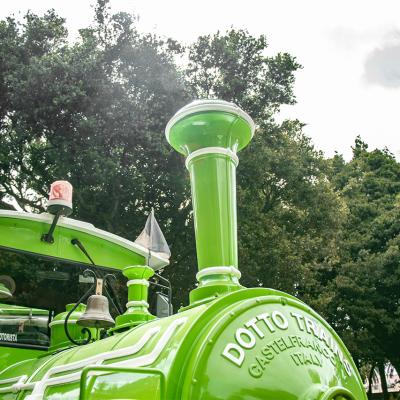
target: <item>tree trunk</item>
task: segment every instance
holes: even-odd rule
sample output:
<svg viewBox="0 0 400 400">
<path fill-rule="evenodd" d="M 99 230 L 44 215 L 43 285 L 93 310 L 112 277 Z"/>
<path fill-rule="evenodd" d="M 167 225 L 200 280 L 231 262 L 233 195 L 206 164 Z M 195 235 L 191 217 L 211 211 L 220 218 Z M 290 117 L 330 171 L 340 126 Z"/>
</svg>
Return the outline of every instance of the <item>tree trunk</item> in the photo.
<svg viewBox="0 0 400 400">
<path fill-rule="evenodd" d="M 382 390 L 383 394 L 383 398 L 384 400 L 388 400 L 389 397 L 387 384 L 385 372 L 385 366 L 384 362 L 379 362 L 378 364 L 378 368 L 380 376 Z"/>
<path fill-rule="evenodd" d="M 376 364 L 374 363 L 373 363 L 369 374 L 368 381 L 368 398 L 372 399 L 372 384 L 375 368 Z"/>
</svg>

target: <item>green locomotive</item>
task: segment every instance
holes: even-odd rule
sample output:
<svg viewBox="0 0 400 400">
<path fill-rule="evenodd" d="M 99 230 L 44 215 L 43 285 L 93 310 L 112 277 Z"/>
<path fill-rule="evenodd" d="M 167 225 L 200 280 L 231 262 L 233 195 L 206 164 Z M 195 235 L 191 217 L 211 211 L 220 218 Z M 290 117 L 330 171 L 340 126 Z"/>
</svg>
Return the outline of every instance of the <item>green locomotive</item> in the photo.
<svg viewBox="0 0 400 400">
<path fill-rule="evenodd" d="M 37 399 L 228 400 L 363 400 L 367 398 L 360 376 L 350 354 L 336 333 L 316 312 L 293 296 L 271 289 L 242 287 L 237 254 L 236 180 L 237 153 L 249 143 L 255 131 L 253 120 L 236 105 L 223 101 L 204 100 L 193 102 L 176 113 L 166 127 L 167 141 L 184 156 L 191 180 L 198 264 L 198 286 L 191 292 L 189 305 L 170 316 L 168 297 L 159 296 L 167 305 L 162 319 L 150 314 L 147 296 L 149 279 L 169 263 L 166 255 L 98 229 L 92 225 L 67 218 L 71 208 L 69 197 L 59 200 L 50 198 L 49 214 L 33 214 L 0 210 L 0 276 L 0 295 L 4 304 L 0 308 L 0 399 Z M 127 296 L 126 310 L 112 320 L 103 291 L 108 292 L 113 308 L 118 309 L 118 297 Z M 86 294 L 95 292 L 84 305 Z M 169 286 L 158 281 L 161 289 Z M 113 284 L 110 272 L 117 277 Z"/>
</svg>

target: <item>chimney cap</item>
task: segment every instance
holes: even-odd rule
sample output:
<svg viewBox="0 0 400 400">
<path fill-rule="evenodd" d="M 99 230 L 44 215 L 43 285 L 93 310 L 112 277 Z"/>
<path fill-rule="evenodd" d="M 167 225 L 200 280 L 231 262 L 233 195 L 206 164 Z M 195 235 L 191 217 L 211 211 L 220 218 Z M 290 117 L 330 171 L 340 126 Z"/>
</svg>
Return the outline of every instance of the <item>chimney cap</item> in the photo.
<svg viewBox="0 0 400 400">
<path fill-rule="evenodd" d="M 176 147 L 175 141 L 171 137 L 171 130 L 180 122 L 187 117 L 197 114 L 202 114 L 210 112 L 221 112 L 222 114 L 227 113 L 235 117 L 239 117 L 247 127 L 246 129 L 242 128 L 238 130 L 249 132 L 245 136 L 249 135 L 247 139 L 243 141 L 243 142 L 239 149 L 243 147 L 250 141 L 254 134 L 255 128 L 255 124 L 252 118 L 238 106 L 234 103 L 222 100 L 210 99 L 204 99 L 202 100 L 196 100 L 190 103 L 179 110 L 175 114 L 168 123 L 165 130 L 166 139 L 175 149 L 182 153 L 186 153 L 181 146 Z M 230 127 L 233 120 L 228 118 L 225 122 L 226 128 Z M 193 125 L 206 125 L 206 120 L 201 121 L 196 121 Z"/>
</svg>

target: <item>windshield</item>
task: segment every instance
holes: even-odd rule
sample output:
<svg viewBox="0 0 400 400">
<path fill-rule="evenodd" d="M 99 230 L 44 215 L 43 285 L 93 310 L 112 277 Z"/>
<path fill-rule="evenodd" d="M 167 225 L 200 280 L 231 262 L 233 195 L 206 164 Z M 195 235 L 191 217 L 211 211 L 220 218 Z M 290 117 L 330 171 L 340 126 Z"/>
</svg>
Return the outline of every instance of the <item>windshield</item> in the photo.
<svg viewBox="0 0 400 400">
<path fill-rule="evenodd" d="M 64 311 L 67 304 L 76 302 L 90 287 L 93 283 L 93 277 L 84 277 L 83 273 L 88 268 L 96 270 L 97 274 L 102 276 L 109 272 L 90 265 L 84 265 L 46 258 L 40 256 L 16 252 L 0 248 L 0 283 L 2 279 L 8 286 L 12 286 L 13 297 L 8 299 L 2 298 L 0 302 L 0 344 L 25 344 L 43 346 L 49 346 L 49 323 L 53 316 Z M 117 298 L 113 301 L 125 305 L 127 297 L 126 280 L 119 271 L 112 271 L 116 278 L 113 284 Z M 110 313 L 115 317 L 117 313 L 110 300 Z"/>
</svg>

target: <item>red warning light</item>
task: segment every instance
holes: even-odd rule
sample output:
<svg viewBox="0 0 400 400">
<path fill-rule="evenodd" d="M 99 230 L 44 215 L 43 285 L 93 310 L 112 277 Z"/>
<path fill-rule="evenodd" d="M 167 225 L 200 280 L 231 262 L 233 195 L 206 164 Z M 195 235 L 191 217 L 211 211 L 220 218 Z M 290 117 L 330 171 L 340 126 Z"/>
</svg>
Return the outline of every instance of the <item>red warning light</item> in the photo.
<svg viewBox="0 0 400 400">
<path fill-rule="evenodd" d="M 73 188 L 71 184 L 67 181 L 60 180 L 52 183 L 50 189 L 48 205 L 48 212 L 54 213 L 63 208 L 63 214 L 68 215 L 72 210 L 72 196 Z"/>
</svg>

